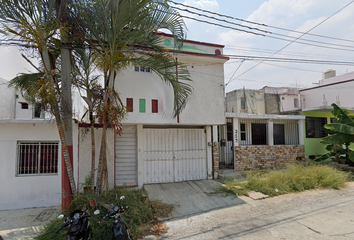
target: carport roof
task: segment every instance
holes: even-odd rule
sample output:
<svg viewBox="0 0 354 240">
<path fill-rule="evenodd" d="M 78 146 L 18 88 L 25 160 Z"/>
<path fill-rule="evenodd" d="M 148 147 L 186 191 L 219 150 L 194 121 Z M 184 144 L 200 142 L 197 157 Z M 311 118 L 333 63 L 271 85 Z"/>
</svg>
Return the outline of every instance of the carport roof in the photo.
<svg viewBox="0 0 354 240">
<path fill-rule="evenodd" d="M 227 118 L 237 118 L 256 119 L 274 119 L 293 120 L 298 120 L 305 119 L 305 116 L 299 115 L 285 115 L 267 114 L 258 114 L 240 113 L 234 113 L 226 112 L 225 114 Z"/>
</svg>

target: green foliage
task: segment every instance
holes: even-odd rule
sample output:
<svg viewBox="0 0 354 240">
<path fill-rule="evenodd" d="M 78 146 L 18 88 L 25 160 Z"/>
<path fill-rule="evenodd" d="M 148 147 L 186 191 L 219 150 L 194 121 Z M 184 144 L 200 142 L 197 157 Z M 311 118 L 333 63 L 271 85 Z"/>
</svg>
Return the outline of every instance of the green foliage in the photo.
<svg viewBox="0 0 354 240">
<path fill-rule="evenodd" d="M 298 192 L 318 188 L 330 188 L 337 189 L 345 186 L 345 182 L 349 181 L 351 174 L 346 172 L 341 171 L 329 166 L 314 164 L 310 164 L 308 165 L 292 165 L 285 171 L 255 172 L 248 174 L 248 181 L 244 182 L 240 182 L 230 181 L 225 184 L 225 191 L 232 192 L 237 195 L 247 195 L 249 191 L 256 191 L 271 196 L 275 196 L 294 192 Z"/>
<path fill-rule="evenodd" d="M 349 159 L 354 161 L 354 155 L 348 147 L 350 144 L 354 142 L 354 122 L 352 118 L 348 115 L 349 113 L 348 111 L 339 107 L 334 103 L 332 104 L 333 108 L 332 113 L 335 116 L 334 123 L 328 124 L 327 123 L 324 127 L 329 130 L 329 135 L 323 138 L 320 143 L 328 145 L 326 148 L 329 152 L 315 159 L 318 162 L 323 161 L 329 159 L 334 159 L 339 163 L 340 158 Z"/>
<path fill-rule="evenodd" d="M 92 217 L 89 218 L 92 229 L 92 237 L 96 240 L 104 240 L 111 239 L 112 232 L 111 228 L 113 220 L 107 219 L 100 224 L 98 224 L 99 220 L 105 215 L 112 206 L 123 205 L 127 205 L 128 207 L 122 215 L 129 228 L 131 239 L 137 239 L 145 234 L 145 230 L 150 227 L 151 224 L 157 224 L 158 222 L 157 217 L 164 217 L 171 213 L 172 207 L 157 201 L 152 201 L 147 198 L 147 194 L 143 189 L 135 190 L 124 188 L 117 188 L 113 190 L 104 192 L 94 207 L 90 206 L 90 203 L 94 201 L 95 197 L 90 191 L 88 191 L 75 197 L 71 205 L 70 211 L 77 209 L 83 209 L 87 206 L 89 206 L 88 212 Z M 63 225 L 63 220 L 55 219 L 46 225 L 44 230 L 34 239 L 39 240 L 46 240 L 65 239 L 67 229 L 63 229 L 58 234 L 54 233 Z M 99 209 L 101 213 L 100 215 L 94 215 L 93 212 L 97 209 Z M 127 198 L 122 202 L 118 199 L 123 195 Z"/>
</svg>

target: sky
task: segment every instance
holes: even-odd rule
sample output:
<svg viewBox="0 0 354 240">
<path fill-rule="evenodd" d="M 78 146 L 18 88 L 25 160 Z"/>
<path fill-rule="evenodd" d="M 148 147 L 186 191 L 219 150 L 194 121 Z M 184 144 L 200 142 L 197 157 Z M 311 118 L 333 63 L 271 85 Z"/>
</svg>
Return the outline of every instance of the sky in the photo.
<svg viewBox="0 0 354 240">
<path fill-rule="evenodd" d="M 185 19 L 187 30 L 187 39 L 224 45 L 224 55 L 234 55 L 281 58 L 289 58 L 347 62 L 354 61 L 354 2 L 336 14 L 336 12 L 351 2 L 350 0 L 270 0 L 266 1 L 258 0 L 173 0 L 176 2 L 241 19 L 268 25 L 277 28 L 272 28 L 224 18 L 226 20 L 271 32 L 266 34 L 273 37 L 284 38 L 288 36 L 297 38 L 303 35 L 293 32 L 276 29 L 282 28 L 315 34 L 332 38 L 315 37 L 306 34 L 299 39 L 312 40 L 305 43 L 326 46 L 322 47 L 300 44 L 295 41 L 289 45 L 290 41 L 285 41 L 244 32 L 204 23 L 189 19 Z M 354 66 L 346 65 L 272 62 L 266 61 L 262 62 L 253 60 L 230 59 L 224 66 L 225 89 L 226 92 L 245 87 L 247 89 L 259 89 L 265 86 L 280 87 L 313 87 L 321 80 L 324 72 L 330 69 L 336 70 L 338 76 L 339 75 L 354 71 Z M 13 47 L 2 47 L 0 49 L 0 77 L 9 80 L 19 73 L 34 71 L 32 67 L 20 56 L 20 51 Z M 205 18 L 180 11 L 184 15 L 211 22 L 217 21 Z M 242 27 L 222 22 L 217 23 L 238 28 Z M 318 44 L 312 41 L 324 42 L 328 45 Z M 174 6 L 185 9 L 185 7 L 172 4 Z M 330 48 L 340 48 L 345 50 L 332 49 Z M 350 41 L 342 41 L 337 39 L 344 39 Z M 284 34 L 280 36 L 275 34 Z"/>
</svg>

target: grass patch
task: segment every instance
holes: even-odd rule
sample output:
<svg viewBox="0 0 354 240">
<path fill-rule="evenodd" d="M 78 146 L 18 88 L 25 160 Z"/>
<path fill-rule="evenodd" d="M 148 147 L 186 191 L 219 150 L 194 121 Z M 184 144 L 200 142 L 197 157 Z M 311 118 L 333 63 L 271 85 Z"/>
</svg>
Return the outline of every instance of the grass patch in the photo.
<svg viewBox="0 0 354 240">
<path fill-rule="evenodd" d="M 331 166 L 315 164 L 305 165 L 295 164 L 297 165 L 292 165 L 285 171 L 261 171 L 249 173 L 247 177 L 248 181 L 244 182 L 229 181 L 225 183 L 222 191 L 241 196 L 241 195 L 248 196 L 248 191 L 253 191 L 260 192 L 269 196 L 273 196 L 319 188 L 325 189 L 326 188 L 338 189 L 345 186 L 346 182 L 352 179 L 351 173 L 341 171 Z"/>
<path fill-rule="evenodd" d="M 152 201 L 147 197 L 147 193 L 142 189 L 137 190 L 122 188 L 115 188 L 117 189 L 107 191 L 101 195 L 101 196 L 97 205 L 93 207 L 89 206 L 90 203 L 94 201 L 94 195 L 89 192 L 75 196 L 71 206 L 70 211 L 77 209 L 83 209 L 89 205 L 88 213 L 93 216 L 89 218 L 92 229 L 92 238 L 96 240 L 104 240 L 111 239 L 112 232 L 111 228 L 113 220 L 111 219 L 106 219 L 103 223 L 98 224 L 99 220 L 108 212 L 107 208 L 111 208 L 113 203 L 116 207 L 120 202 L 119 198 L 123 195 L 126 197 L 122 204 L 129 206 L 122 215 L 129 228 L 131 239 L 137 239 L 147 234 L 161 234 L 164 230 L 164 226 L 157 219 L 161 217 L 167 217 L 172 211 L 173 207 L 162 203 L 158 201 Z M 63 225 L 63 219 L 54 219 L 46 225 L 43 231 L 35 238 L 36 240 L 61 239 L 66 239 L 67 229 L 62 229 L 58 234 L 54 233 Z M 97 209 L 100 209 L 101 214 L 96 216 L 92 213 Z"/>
</svg>

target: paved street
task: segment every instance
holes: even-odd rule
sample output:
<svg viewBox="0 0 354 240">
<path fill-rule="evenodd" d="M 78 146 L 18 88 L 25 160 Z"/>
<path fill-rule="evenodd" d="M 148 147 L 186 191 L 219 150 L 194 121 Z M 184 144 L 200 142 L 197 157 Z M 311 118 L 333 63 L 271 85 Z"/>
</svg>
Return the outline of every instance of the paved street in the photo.
<svg viewBox="0 0 354 240">
<path fill-rule="evenodd" d="M 256 201 L 246 197 L 240 197 L 247 203 L 231 207 L 225 208 L 204 213 L 197 215 L 176 219 L 166 222 L 169 229 L 167 233 L 157 239 L 202 239 L 206 240 L 225 239 L 299 239 L 354 239 L 354 183 L 349 183 L 347 188 L 339 190 L 319 190 L 307 191 L 302 193 L 292 194 Z M 156 237 L 151 236 L 144 239 L 156 239 Z"/>
</svg>

